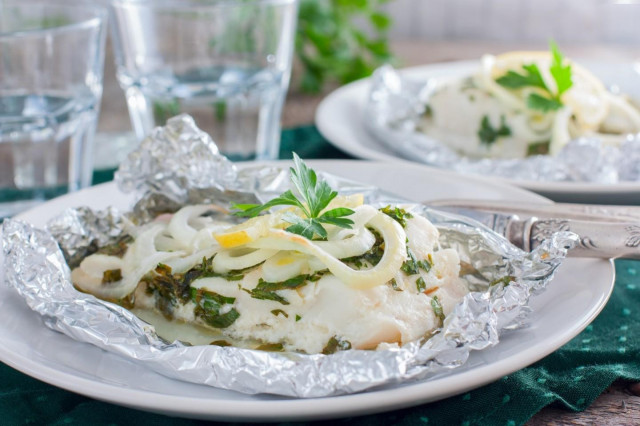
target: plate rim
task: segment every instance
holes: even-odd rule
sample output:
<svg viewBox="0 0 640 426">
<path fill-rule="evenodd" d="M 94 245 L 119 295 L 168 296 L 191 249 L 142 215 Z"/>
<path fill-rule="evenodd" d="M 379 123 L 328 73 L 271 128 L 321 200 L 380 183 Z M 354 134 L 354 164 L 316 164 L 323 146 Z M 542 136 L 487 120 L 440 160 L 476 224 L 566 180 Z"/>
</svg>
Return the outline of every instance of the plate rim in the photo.
<svg viewBox="0 0 640 426">
<path fill-rule="evenodd" d="M 528 353 L 524 366 L 519 352 L 501 360 L 499 376 L 495 375 L 496 365 L 481 365 L 462 373 L 409 383 L 403 386 L 332 397 L 303 399 L 295 398 L 284 398 L 280 400 L 225 400 L 223 404 L 218 404 L 212 413 L 211 403 L 202 405 L 203 401 L 211 401 L 206 397 L 201 397 L 160 394 L 148 390 L 124 388 L 120 385 L 97 381 L 54 368 L 20 354 L 9 351 L 6 346 L 0 344 L 0 360 L 13 368 L 39 380 L 64 389 L 107 402 L 142 410 L 180 416 L 222 420 L 307 420 L 335 418 L 347 415 L 370 414 L 417 405 L 463 392 L 468 389 L 469 374 L 481 379 L 474 379 L 474 388 L 495 380 L 501 375 L 507 374 L 525 367 L 549 354 L 574 337 L 590 323 L 604 307 L 614 287 L 615 275 L 613 261 L 609 260 L 606 265 L 610 279 L 607 285 L 608 290 L 602 302 L 561 335 L 550 341 L 546 341 L 543 352 Z M 462 388 L 450 385 L 447 393 L 436 392 L 436 396 L 427 393 L 426 398 L 421 390 L 432 387 L 437 388 L 443 381 L 463 384 Z M 488 179 L 481 179 L 483 183 L 495 187 L 514 189 L 533 198 L 545 198 L 522 189 Z M 83 191 L 98 192 L 107 186 L 115 186 L 114 182 L 109 182 L 51 200 L 61 202 L 71 197 L 76 198 Z M 313 164 L 342 163 L 348 162 L 373 167 L 378 163 L 355 160 L 316 160 Z M 462 177 L 451 172 L 436 169 L 436 173 L 456 179 L 479 181 L 474 177 Z M 428 172 L 421 165 L 411 164 L 424 173 Z M 331 411 L 327 413 L 327 401 L 331 401 Z M 291 163 L 286 160 L 277 163 Z M 251 162 L 246 166 L 258 164 Z M 384 163 L 392 168 L 393 164 Z M 422 394 L 416 398 L 415 393 Z M 253 413 L 248 414 L 249 407 Z M 6 291 L 12 291 L 5 286 Z"/>
<path fill-rule="evenodd" d="M 389 161 L 404 163 L 420 164 L 424 167 L 439 170 L 450 170 L 409 160 L 392 153 L 381 152 L 368 148 L 361 143 L 348 142 L 344 145 L 344 138 L 337 136 L 332 123 L 327 117 L 338 102 L 344 97 L 364 94 L 365 87 L 371 82 L 372 77 L 365 77 L 337 88 L 325 96 L 317 107 L 314 118 L 314 122 L 320 133 L 331 145 L 358 158 L 377 161 Z M 533 191 L 553 195 L 571 192 L 580 195 L 603 194 L 610 194 L 613 189 L 621 195 L 640 193 L 640 182 L 633 182 L 625 181 L 613 184 L 581 182 L 549 182 L 518 180 L 495 176 L 491 179 Z M 451 68 L 470 68 L 479 64 L 479 60 L 454 60 L 420 65 L 396 69 L 401 74 L 418 74 Z M 373 140 L 362 124 L 361 117 L 358 117 L 357 124 L 369 140 Z M 482 176 L 470 173 L 462 175 L 473 176 Z M 592 65 L 597 62 L 591 60 Z M 362 104 L 366 100 L 362 98 Z"/>
</svg>

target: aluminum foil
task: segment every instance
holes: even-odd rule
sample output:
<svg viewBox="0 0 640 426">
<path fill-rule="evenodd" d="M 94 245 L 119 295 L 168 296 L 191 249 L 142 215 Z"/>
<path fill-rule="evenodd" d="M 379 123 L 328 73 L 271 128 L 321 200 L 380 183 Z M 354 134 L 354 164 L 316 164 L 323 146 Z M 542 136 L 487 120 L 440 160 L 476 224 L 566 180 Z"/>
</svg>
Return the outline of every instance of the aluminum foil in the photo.
<svg viewBox="0 0 640 426">
<path fill-rule="evenodd" d="M 74 259 L 122 237 L 130 221 L 144 221 L 148 214 L 120 213 L 112 209 L 98 213 L 87 209 L 72 209 L 51 221 L 46 231 L 17 220 L 6 220 L 3 225 L 3 246 L 5 257 L 6 280 L 27 302 L 28 306 L 43 317 L 46 325 L 75 339 L 121 355 L 171 378 L 247 393 L 265 393 L 308 398 L 354 393 L 382 385 L 420 379 L 464 364 L 471 350 L 479 350 L 498 344 L 501 331 L 519 327 L 526 321 L 528 297 L 545 288 L 570 247 L 574 245 L 577 237 L 570 233 L 559 233 L 544 242 L 535 252 L 525 253 L 488 229 L 468 219 L 436 211 L 421 205 L 413 205 L 415 211 L 428 217 L 440 229 L 442 246 L 456 248 L 466 271 L 464 276 L 472 290 L 445 320 L 442 329 L 430 338 L 408 344 L 403 347 L 374 351 L 351 350 L 329 355 L 313 355 L 265 352 L 231 347 L 193 346 L 179 342 L 167 342 L 156 334 L 153 327 L 123 308 L 76 291 L 69 280 L 70 270 L 65 259 Z M 203 184 L 202 177 L 192 175 L 192 157 L 186 152 L 182 158 L 153 145 L 167 143 L 167 139 L 195 141 L 199 134 L 195 127 L 185 126 L 176 134 L 174 124 L 187 123 L 189 119 L 183 116 L 171 121 L 166 129 L 158 129 L 120 167 L 118 183 L 122 189 L 141 189 L 141 200 L 151 199 L 156 188 L 175 193 L 162 193 L 169 202 L 217 202 L 225 203 L 235 194 L 242 198 L 248 194 L 260 200 L 267 199 L 289 188 L 288 172 L 274 167 L 257 167 L 235 172 L 229 162 L 219 159 L 209 172 L 217 177 Z M 335 188 L 345 193 L 364 192 L 368 203 L 381 204 L 401 201 L 372 187 L 321 173 Z M 506 276 L 514 277 L 507 286 L 489 284 Z M 209 139 L 201 138 L 191 148 L 205 150 L 200 144 L 209 145 Z M 143 158 L 146 152 L 154 152 L 154 159 Z M 162 176 L 163 182 L 153 183 L 153 176 Z M 136 169 L 133 165 L 141 162 L 150 165 Z M 219 155 L 211 148 L 207 148 L 213 157 Z M 162 165 L 166 161 L 170 170 L 165 170 Z M 149 175 L 135 170 L 147 169 Z M 235 180 L 226 178 L 234 172 Z M 210 192 L 204 185 L 213 185 Z"/>
<path fill-rule="evenodd" d="M 555 156 L 541 155 L 518 159 L 477 159 L 466 157 L 449 148 L 443 143 L 416 130 L 429 96 L 436 82 L 432 80 L 418 81 L 403 77 L 387 64 L 375 71 L 363 121 L 369 134 L 399 155 L 410 160 L 463 173 L 480 174 L 527 181 L 542 181 L 589 182 L 611 184 L 627 181 L 640 181 L 640 135 L 628 135 L 623 143 L 618 147 L 607 145 L 597 137 L 579 138 L 570 142 Z"/>
</svg>

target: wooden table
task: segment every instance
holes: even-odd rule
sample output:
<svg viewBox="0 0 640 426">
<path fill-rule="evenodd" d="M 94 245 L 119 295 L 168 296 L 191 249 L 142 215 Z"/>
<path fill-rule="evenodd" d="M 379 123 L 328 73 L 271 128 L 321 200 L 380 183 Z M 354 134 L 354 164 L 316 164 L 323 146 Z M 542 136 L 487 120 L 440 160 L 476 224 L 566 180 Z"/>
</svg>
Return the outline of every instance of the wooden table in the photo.
<svg viewBox="0 0 640 426">
<path fill-rule="evenodd" d="M 527 425 L 587 425 L 594 424 L 629 425 L 640 424 L 640 384 L 631 384 L 616 382 L 608 389 L 584 412 L 574 413 L 561 409 L 550 407 L 544 409 L 529 421 Z M 393 43 L 393 49 L 402 67 L 438 62 L 479 58 L 484 53 L 499 53 L 511 50 L 536 49 L 544 49 L 546 46 L 519 46 L 489 42 L 436 42 L 398 41 Z M 131 130 L 123 94 L 116 82 L 113 60 L 109 55 L 106 60 L 104 91 L 101 116 L 98 131 L 120 131 Z M 567 57 L 616 62 L 630 62 L 640 58 L 640 50 L 629 46 L 582 45 L 561 46 Z M 290 93 L 284 108 L 282 120 L 283 128 L 313 123 L 316 108 L 322 99 L 332 88 L 327 89 L 323 94 L 315 96 L 302 94 L 294 89 Z"/>
</svg>

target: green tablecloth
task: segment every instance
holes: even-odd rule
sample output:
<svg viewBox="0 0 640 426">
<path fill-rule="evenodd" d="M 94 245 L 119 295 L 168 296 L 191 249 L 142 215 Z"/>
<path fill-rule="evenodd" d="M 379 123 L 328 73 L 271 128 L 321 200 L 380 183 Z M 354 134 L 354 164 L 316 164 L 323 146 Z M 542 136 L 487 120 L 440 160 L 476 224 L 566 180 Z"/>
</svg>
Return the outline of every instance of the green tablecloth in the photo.
<svg viewBox="0 0 640 426">
<path fill-rule="evenodd" d="M 616 286 L 610 301 L 597 319 L 581 334 L 554 353 L 535 364 L 481 388 L 437 402 L 387 413 L 325 422 L 327 424 L 372 425 L 418 425 L 435 424 L 468 425 L 476 424 L 497 425 L 515 425 L 523 423 L 545 406 L 553 404 L 575 411 L 583 410 L 616 379 L 640 381 L 640 262 L 620 259 L 616 264 Z M 205 422 L 168 417 L 125 408 L 94 400 L 42 383 L 0 363 L 0 424 L 121 425 L 127 424 L 164 425 L 197 425 Z M 328 144 L 312 126 L 283 131 L 281 158 L 290 158 L 293 149 L 304 158 L 350 158 Z M 113 172 L 104 172 L 95 179 L 101 181 L 108 180 Z"/>
</svg>

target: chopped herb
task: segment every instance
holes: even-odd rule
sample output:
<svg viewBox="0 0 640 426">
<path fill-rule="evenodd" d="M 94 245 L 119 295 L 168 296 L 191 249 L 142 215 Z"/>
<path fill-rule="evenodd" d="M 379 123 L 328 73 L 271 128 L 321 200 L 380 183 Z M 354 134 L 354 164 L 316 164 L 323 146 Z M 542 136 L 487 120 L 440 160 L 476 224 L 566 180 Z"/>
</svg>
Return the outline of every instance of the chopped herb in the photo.
<svg viewBox="0 0 640 426">
<path fill-rule="evenodd" d="M 397 221 L 403 228 L 406 226 L 406 219 L 410 219 L 413 218 L 413 215 L 405 210 L 398 207 L 397 206 L 392 208 L 390 205 L 388 205 L 378 210 L 385 214 Z"/>
<path fill-rule="evenodd" d="M 121 269 L 115 269 L 111 270 L 107 270 L 103 272 L 103 275 L 101 284 L 107 284 L 121 281 L 122 279 L 122 273 Z"/>
<path fill-rule="evenodd" d="M 273 352 L 280 352 L 284 351 L 284 348 L 282 343 L 267 343 L 257 346 L 256 349 L 259 350 Z"/>
<path fill-rule="evenodd" d="M 391 279 L 388 283 L 390 286 L 391 284 L 392 289 L 396 291 L 403 291 L 398 285 L 395 279 Z"/>
<path fill-rule="evenodd" d="M 286 318 L 288 318 L 288 314 L 284 311 L 280 309 L 275 309 L 270 312 L 275 316 L 282 315 Z"/>
<path fill-rule="evenodd" d="M 442 306 L 437 296 L 434 296 L 431 300 L 431 305 L 434 313 L 436 317 L 440 319 L 441 325 L 445 318 L 445 317 Z"/>
<path fill-rule="evenodd" d="M 302 318 L 300 315 L 296 314 L 295 319 L 296 322 L 300 321 Z"/>
<path fill-rule="evenodd" d="M 423 278 L 421 277 L 419 277 L 416 281 L 416 285 L 418 292 L 423 292 L 426 288 L 426 284 Z"/>
<path fill-rule="evenodd" d="M 424 110 L 423 115 L 427 118 L 431 118 L 433 115 L 433 111 L 432 107 L 428 104 L 427 103 L 424 107 Z"/>
<path fill-rule="evenodd" d="M 379 233 L 374 230 L 369 228 L 369 231 L 371 231 L 375 237 L 375 241 L 371 249 L 362 255 L 342 259 L 342 262 L 351 266 L 357 269 L 360 269 L 366 266 L 367 263 L 373 266 L 377 265 L 380 261 L 384 253 L 385 246 L 384 241 Z"/>
<path fill-rule="evenodd" d="M 232 344 L 225 340 L 217 340 L 211 342 L 210 345 L 219 346 L 223 347 L 232 346 Z"/>
<path fill-rule="evenodd" d="M 564 59 L 557 46 L 552 40 L 550 46 L 552 57 L 552 63 L 549 70 L 556 84 L 556 91 L 555 93 L 547 86 L 537 65 L 535 64 L 527 64 L 522 66 L 523 73 L 510 70 L 503 76 L 502 76 L 495 81 L 504 87 L 514 90 L 530 87 L 539 89 L 545 94 L 535 93 L 529 94 L 527 98 L 527 106 L 531 109 L 538 110 L 545 112 L 556 110 L 563 106 L 561 99 L 562 94 L 573 86 L 571 65 L 563 65 Z"/>
<path fill-rule="evenodd" d="M 332 354 L 337 352 L 351 349 L 353 347 L 349 341 L 339 339 L 334 335 L 327 343 L 323 349 L 321 353 L 327 355 Z"/>
<path fill-rule="evenodd" d="M 430 259 L 424 259 L 426 260 L 421 260 L 416 262 L 418 268 L 422 269 L 426 272 L 428 273 L 431 269 L 433 265 L 432 264 L 432 260 Z"/>
<path fill-rule="evenodd" d="M 286 231 L 301 235 L 308 239 L 313 239 L 317 235 L 322 239 L 327 239 L 327 232 L 322 223 L 350 229 L 354 222 L 346 217 L 355 213 L 351 209 L 341 207 L 322 212 L 337 195 L 337 192 L 332 190 L 326 181 L 317 179 L 316 173 L 305 164 L 294 152 L 294 166 L 290 170 L 292 181 L 302 197 L 301 201 L 289 190 L 268 202 L 262 205 L 252 204 L 233 204 L 233 208 L 239 210 L 233 213 L 241 217 L 254 217 L 266 210 L 279 205 L 285 205 L 297 207 L 305 217 L 301 217 L 292 213 L 284 215 L 284 220 L 292 224 Z"/>
<path fill-rule="evenodd" d="M 510 282 L 515 280 L 515 277 L 511 276 L 505 276 L 494 280 L 489 283 L 489 287 L 491 287 L 500 284 L 504 284 L 502 285 L 507 286 L 511 283 Z"/>
<path fill-rule="evenodd" d="M 214 292 L 203 289 L 199 289 L 191 288 L 191 299 L 196 305 L 194 312 L 195 316 L 200 318 L 207 324 L 215 328 L 227 328 L 239 318 L 240 314 L 233 308 L 224 313 L 220 313 L 222 309 L 225 305 L 231 305 L 235 302 L 235 298 L 223 296 Z"/>
<path fill-rule="evenodd" d="M 265 291 L 261 289 L 255 288 L 252 290 L 246 290 L 251 296 L 253 298 L 261 300 L 269 300 L 273 301 L 278 302 L 284 305 L 289 305 L 290 303 L 286 298 L 274 292 L 270 291 Z"/>
<path fill-rule="evenodd" d="M 428 273 L 431 270 L 433 262 L 430 253 L 428 259 L 420 260 L 416 260 L 415 256 L 407 245 L 407 259 L 402 265 L 400 269 L 408 275 L 414 275 L 419 273 L 419 269 L 421 269 Z"/>
<path fill-rule="evenodd" d="M 409 248 L 407 246 L 407 255 L 408 259 L 404 262 L 403 263 L 400 269 L 408 275 L 414 275 L 419 273 L 417 262 L 414 255 L 413 254 Z"/>
<path fill-rule="evenodd" d="M 141 281 L 147 283 L 146 293 L 155 295 L 155 300 L 156 308 L 168 319 L 173 319 L 173 310 L 179 299 L 186 303 L 190 298 L 189 288 L 188 285 L 184 286 L 184 282 L 173 275 L 171 268 L 167 265 L 159 263 L 155 269 L 144 276 Z"/>
<path fill-rule="evenodd" d="M 96 253 L 122 258 L 126 252 L 129 246 L 134 240 L 130 235 L 125 235 L 120 237 L 116 241 L 97 250 Z"/>
<path fill-rule="evenodd" d="M 545 155 L 549 153 L 550 141 L 546 141 L 530 143 L 527 148 L 527 156 L 540 155 Z"/>
<path fill-rule="evenodd" d="M 307 280 L 313 276 L 305 275 L 300 275 L 281 282 L 268 282 L 260 278 L 257 286 L 251 290 L 245 290 L 250 294 L 252 298 L 263 300 L 270 300 L 278 302 L 284 305 L 288 305 L 289 301 L 275 292 L 279 290 L 289 290 L 301 287 L 307 284 Z"/>
<path fill-rule="evenodd" d="M 307 280 L 313 282 L 315 282 L 321 279 L 324 275 L 328 273 L 329 271 L 328 269 L 324 269 L 324 270 L 317 271 L 314 273 L 308 276 Z"/>
<path fill-rule="evenodd" d="M 156 308 L 168 319 L 173 319 L 173 310 L 179 301 L 183 303 L 192 302 L 196 304 L 194 314 L 210 326 L 217 328 L 225 328 L 232 324 L 240 315 L 233 307 L 222 314 L 223 306 L 235 303 L 235 298 L 227 297 L 202 289 L 191 288 L 191 283 L 200 277 L 215 276 L 225 276 L 227 275 L 216 274 L 211 267 L 211 259 L 205 259 L 198 265 L 183 274 L 172 274 L 172 269 L 168 265 L 158 264 L 155 270 L 144 276 L 142 281 L 147 284 L 146 293 L 155 295 Z"/>
<path fill-rule="evenodd" d="M 481 142 L 486 145 L 490 145 L 494 143 L 501 137 L 511 136 L 511 130 L 506 124 L 504 116 L 501 116 L 501 120 L 500 127 L 496 129 L 490 123 L 488 115 L 484 115 L 482 121 L 481 119 L 480 128 L 477 133 L 478 136 Z"/>
</svg>

